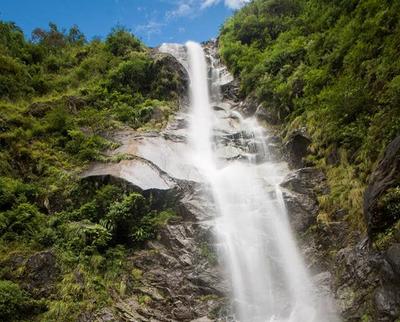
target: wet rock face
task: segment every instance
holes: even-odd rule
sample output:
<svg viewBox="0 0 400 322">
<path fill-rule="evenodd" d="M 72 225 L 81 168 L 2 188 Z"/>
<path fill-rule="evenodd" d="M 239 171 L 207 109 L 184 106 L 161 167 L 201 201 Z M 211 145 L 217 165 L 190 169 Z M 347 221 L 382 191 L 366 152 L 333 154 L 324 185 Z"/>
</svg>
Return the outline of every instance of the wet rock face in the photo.
<svg viewBox="0 0 400 322">
<path fill-rule="evenodd" d="M 145 250 L 137 252 L 133 257 L 128 259 L 139 269 L 143 272 L 139 286 L 134 287 L 135 295 L 120 302 L 118 306 L 123 307 L 125 312 L 136 317 L 139 321 L 189 321 L 209 315 L 213 310 L 217 310 L 223 303 L 222 293 L 226 290 L 219 277 L 219 267 L 209 262 L 198 247 L 204 241 L 201 236 L 196 233 L 199 231 L 196 225 L 183 221 L 168 226 L 164 229 L 160 240 L 150 242 Z M 150 299 L 145 306 L 134 304 L 137 296 L 146 296 Z"/>
<path fill-rule="evenodd" d="M 328 193 L 327 189 L 326 180 L 325 174 L 320 170 L 312 167 L 308 167 L 297 170 L 289 174 L 281 185 L 283 187 L 291 190 L 300 194 L 303 194 L 311 196 L 315 196 L 315 193 Z"/>
<path fill-rule="evenodd" d="M 380 318 L 383 320 L 391 320 L 400 317 L 400 243 L 395 243 L 389 247 L 379 262 L 380 274 L 380 286 L 374 291 L 374 303 Z"/>
<path fill-rule="evenodd" d="M 221 85 L 221 92 L 224 99 L 231 100 L 235 102 L 237 102 L 239 99 L 239 86 L 240 86 L 239 82 L 235 79 L 231 80 L 231 81 Z"/>
<path fill-rule="evenodd" d="M 282 123 L 282 119 L 278 111 L 270 107 L 266 107 L 261 104 L 259 104 L 256 109 L 255 113 L 255 117 L 260 121 L 264 121 L 270 124 L 274 125 L 278 125 Z"/>
<path fill-rule="evenodd" d="M 197 320 L 202 321 L 210 321 L 215 319 L 226 304 L 224 296 L 228 289 L 221 278 L 221 269 L 211 255 L 212 249 L 212 234 L 207 223 L 200 220 L 203 216 L 191 208 L 192 213 L 188 217 L 186 205 L 178 205 L 178 211 L 180 218 L 175 220 L 162 229 L 157 240 L 148 242 L 145 249 L 136 251 L 126 259 L 134 269 L 135 273 L 125 281 L 127 290 L 125 296 L 117 299 L 114 305 L 99 312 L 82 314 L 79 321 L 141 321 L 145 322 L 156 321 L 168 322 Z M 191 200 L 196 197 L 198 187 L 188 188 L 193 194 Z M 179 209 L 185 209 L 185 213 L 179 213 Z M 203 247 L 211 247 L 206 252 Z M 177 201 L 186 204 L 187 200 Z"/>
<path fill-rule="evenodd" d="M 245 98 L 244 101 L 240 102 L 238 107 L 243 115 L 246 117 L 254 115 L 257 110 L 258 105 L 259 107 L 258 101 L 255 97 L 249 96 Z"/>
<path fill-rule="evenodd" d="M 367 224 L 369 236 L 373 237 L 378 233 L 384 231 L 400 219 L 400 214 L 396 213 L 388 215 L 382 208 L 380 204 L 380 199 L 388 189 L 400 184 L 400 136 L 399 136 L 390 143 L 386 149 L 384 156 L 376 168 L 371 176 L 370 182 L 364 194 L 364 214 Z"/>
<path fill-rule="evenodd" d="M 34 297 L 38 298 L 45 297 L 50 295 L 54 289 L 55 283 L 58 277 L 60 272 L 57 266 L 56 258 L 54 254 L 50 251 L 43 251 L 45 252 L 40 252 L 28 258 L 24 266 L 24 272 L 22 276 L 22 280 L 25 281 L 23 284 L 24 289 L 31 293 Z"/>
<path fill-rule="evenodd" d="M 395 282 L 397 280 L 400 284 L 400 243 L 396 243 L 389 247 L 389 248 L 386 253 L 386 257 L 388 262 L 393 270 L 393 278 Z"/>
<path fill-rule="evenodd" d="M 355 246 L 357 247 L 349 246 L 340 250 L 336 255 L 335 265 L 334 270 L 342 273 L 336 281 L 337 285 L 337 297 L 342 314 L 347 318 L 362 318 L 358 315 L 366 311 L 368 303 L 365 299 L 371 291 L 371 288 L 376 287 L 376 272 L 372 263 L 379 260 L 370 249 L 367 240 L 364 240 Z"/>
<path fill-rule="evenodd" d="M 310 198 L 306 195 L 296 193 L 287 191 L 283 191 L 283 196 L 289 216 L 290 221 L 292 228 L 296 231 L 300 233 L 305 232 L 315 221 L 318 211 L 318 204 L 314 199 Z"/>
<path fill-rule="evenodd" d="M 307 156 L 307 150 L 312 141 L 306 132 L 305 128 L 297 130 L 290 134 L 285 144 L 285 149 L 287 153 L 287 160 L 289 164 L 292 168 L 300 168 L 305 166 L 304 157 Z"/>
<path fill-rule="evenodd" d="M 379 287 L 375 292 L 374 297 L 375 304 L 378 311 L 382 315 L 381 321 L 389 321 L 396 318 L 400 316 L 400 297 L 399 288 L 391 285 L 387 285 L 383 287 Z"/>
<path fill-rule="evenodd" d="M 181 130 L 178 123 L 173 125 L 176 127 L 171 126 L 161 133 L 137 133 L 133 131 L 126 131 L 114 134 L 114 139 L 120 143 L 120 147 L 110 152 L 110 156 L 116 156 L 121 155 L 125 158 L 119 162 L 109 163 L 94 163 L 85 171 L 81 175 L 82 179 L 95 176 L 111 176 L 123 179 L 138 187 L 142 191 L 153 189 L 158 190 L 169 190 L 174 188 L 179 180 L 195 181 L 199 181 L 198 173 L 185 155 L 185 145 L 186 137 L 181 135 Z"/>
<path fill-rule="evenodd" d="M 179 218 L 171 221 L 160 231 L 157 239 L 147 243 L 144 249 L 135 252 L 126 260 L 140 272 L 140 279 L 128 278 L 126 282 L 127 292 L 123 298 L 117 298 L 112 306 L 95 313 L 83 312 L 78 321 L 164 321 L 168 322 L 179 321 L 209 321 L 219 315 L 226 305 L 225 295 L 229 288 L 224 282 L 214 251 L 210 220 L 215 216 L 214 206 L 207 197 L 209 188 L 203 182 L 187 154 L 187 123 L 184 113 L 178 113 L 165 129 L 159 132 L 139 133 L 127 130 L 114 134 L 114 139 L 120 143 L 119 149 L 108 152 L 110 156 L 124 155 L 123 160 L 113 163 L 95 163 L 81 175 L 83 180 L 91 180 L 102 184 L 110 182 L 124 186 L 128 190 L 140 191 L 144 196 L 151 193 L 154 202 L 159 202 L 161 208 L 166 203 L 162 201 L 174 199 L 173 207 Z M 225 111 L 226 107 L 222 107 L 221 114 Z"/>
<path fill-rule="evenodd" d="M 282 192 L 287 209 L 291 224 L 294 230 L 301 233 L 306 231 L 315 221 L 319 210 L 316 193 L 326 190 L 326 179 L 324 174 L 319 170 L 315 168 L 303 168 L 289 174 L 285 179 L 281 185 L 284 188 Z"/>
</svg>

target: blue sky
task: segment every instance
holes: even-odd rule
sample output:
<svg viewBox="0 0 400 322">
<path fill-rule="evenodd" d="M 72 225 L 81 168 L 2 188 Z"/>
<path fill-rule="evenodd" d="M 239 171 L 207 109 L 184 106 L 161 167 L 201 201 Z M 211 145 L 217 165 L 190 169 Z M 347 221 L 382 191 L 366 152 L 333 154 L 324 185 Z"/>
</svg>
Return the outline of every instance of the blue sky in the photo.
<svg viewBox="0 0 400 322">
<path fill-rule="evenodd" d="M 90 39 L 95 36 L 105 37 L 114 25 L 122 25 L 128 28 L 150 46 L 156 46 L 164 42 L 184 42 L 188 40 L 201 41 L 207 40 L 217 35 L 219 28 L 226 18 L 250 0 L 0 0 L 0 20 L 13 21 L 22 28 L 28 37 L 35 27 L 47 28 L 49 21 L 53 22 L 62 28 L 68 28 L 74 24 L 78 25 L 82 32 Z"/>
</svg>

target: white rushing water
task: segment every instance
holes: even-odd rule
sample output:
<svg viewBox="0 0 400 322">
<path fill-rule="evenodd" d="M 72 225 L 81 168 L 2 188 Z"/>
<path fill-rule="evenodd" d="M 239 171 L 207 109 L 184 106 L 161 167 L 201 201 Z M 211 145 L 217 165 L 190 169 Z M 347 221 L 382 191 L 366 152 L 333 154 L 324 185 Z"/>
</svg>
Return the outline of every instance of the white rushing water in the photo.
<svg viewBox="0 0 400 322">
<path fill-rule="evenodd" d="M 240 114 L 231 110 L 220 101 L 219 85 L 221 72 L 212 66 L 216 63 L 212 55 L 207 58 L 212 61 L 208 65 L 203 48 L 198 43 L 188 42 L 186 46 L 187 56 L 187 66 L 190 78 L 190 102 L 188 135 L 189 147 L 188 156 L 210 187 L 212 198 L 216 205 L 215 232 L 220 258 L 232 285 L 232 298 L 235 320 L 243 322 L 280 321 L 293 322 L 313 322 L 338 321 L 333 315 L 328 316 L 323 307 L 325 302 L 317 296 L 291 231 L 279 185 L 287 172 L 285 165 L 272 161 L 265 143 L 266 137 L 265 130 L 260 127 L 254 118 L 243 119 Z M 218 104 L 220 108 L 212 108 Z M 231 158 L 226 155 L 236 156 Z"/>
</svg>

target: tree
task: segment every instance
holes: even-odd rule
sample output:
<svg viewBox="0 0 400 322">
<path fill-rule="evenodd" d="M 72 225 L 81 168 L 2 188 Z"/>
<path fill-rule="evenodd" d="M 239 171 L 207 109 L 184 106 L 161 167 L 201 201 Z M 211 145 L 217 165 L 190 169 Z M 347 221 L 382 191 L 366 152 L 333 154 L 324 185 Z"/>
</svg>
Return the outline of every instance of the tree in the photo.
<svg viewBox="0 0 400 322">
<path fill-rule="evenodd" d="M 85 43 L 86 41 L 86 39 L 84 35 L 80 30 L 77 25 L 73 25 L 69 30 L 67 37 L 68 42 L 72 44 L 76 44 L 81 45 Z"/>
<path fill-rule="evenodd" d="M 49 31 L 47 31 L 41 28 L 35 28 L 32 32 L 32 40 L 34 43 L 38 43 L 43 45 L 51 49 L 55 49 L 63 47 L 66 45 L 66 37 L 63 31 L 60 31 L 55 23 L 50 22 L 49 25 Z"/>
<path fill-rule="evenodd" d="M 140 51 L 142 47 L 141 42 L 134 36 L 124 27 L 120 26 L 116 26 L 118 27 L 113 28 L 111 32 L 108 36 L 106 40 L 106 45 L 111 53 L 117 56 L 122 56 L 126 55 L 130 51 Z"/>
</svg>

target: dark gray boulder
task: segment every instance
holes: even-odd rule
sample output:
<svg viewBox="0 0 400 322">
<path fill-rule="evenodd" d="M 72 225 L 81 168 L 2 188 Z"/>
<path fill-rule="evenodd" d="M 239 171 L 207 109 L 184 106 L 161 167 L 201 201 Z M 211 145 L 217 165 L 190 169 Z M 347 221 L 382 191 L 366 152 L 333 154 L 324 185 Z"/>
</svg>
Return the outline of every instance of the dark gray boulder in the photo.
<svg viewBox="0 0 400 322">
<path fill-rule="evenodd" d="M 259 104 L 256 109 L 255 113 L 255 117 L 260 121 L 264 121 L 270 124 L 274 125 L 281 124 L 282 122 L 281 118 L 278 111 L 275 110 L 271 107 L 266 107 L 262 104 Z"/>
<path fill-rule="evenodd" d="M 304 232 L 315 222 L 318 211 L 318 205 L 316 200 L 305 195 L 285 190 L 283 190 L 283 196 L 288 213 L 290 222 L 293 229 L 298 232 Z"/>
<path fill-rule="evenodd" d="M 56 256 L 50 251 L 43 251 L 35 254 L 28 258 L 25 264 L 24 268 L 24 272 L 22 276 L 23 283 L 22 284 L 24 289 L 31 293 L 35 298 L 39 298 L 50 295 L 54 289 L 56 280 L 59 276 L 60 272 L 59 268 L 57 265 Z"/>
<path fill-rule="evenodd" d="M 259 106 L 258 102 L 256 98 L 250 95 L 249 94 L 239 105 L 239 109 L 242 114 L 247 117 L 250 116 L 254 115 L 256 111 L 258 106 Z"/>
<path fill-rule="evenodd" d="M 229 100 L 236 102 L 238 101 L 239 97 L 239 89 L 240 85 L 237 79 L 232 79 L 232 81 L 223 84 L 222 83 L 220 87 L 223 98 Z"/>
<path fill-rule="evenodd" d="M 305 232 L 311 225 L 315 223 L 317 215 L 319 210 L 317 198 L 317 193 L 325 192 L 327 189 L 325 176 L 322 171 L 316 168 L 303 168 L 289 174 L 280 185 L 285 189 L 282 192 L 285 203 L 291 224 L 294 230 L 298 232 Z"/>
<path fill-rule="evenodd" d="M 400 136 L 397 136 L 387 147 L 384 155 L 371 176 L 370 182 L 364 193 L 364 214 L 368 229 L 369 236 L 373 237 L 378 233 L 384 231 L 400 219 L 400 213 L 389 215 L 383 211 L 379 201 L 386 191 L 400 183 Z"/>
<path fill-rule="evenodd" d="M 388 262 L 392 268 L 396 278 L 400 283 L 400 243 L 396 243 L 389 247 L 389 248 L 386 253 L 386 258 Z"/>
<path fill-rule="evenodd" d="M 378 314 L 380 315 L 380 321 L 393 321 L 400 316 L 400 296 L 399 289 L 392 285 L 386 285 L 382 287 L 380 287 L 376 290 L 374 294 L 374 300 Z"/>
<path fill-rule="evenodd" d="M 287 160 L 291 168 L 301 168 L 305 166 L 304 156 L 305 158 L 308 153 L 308 148 L 311 143 L 311 139 L 307 133 L 305 128 L 304 128 L 291 132 L 286 140 L 285 147 L 287 155 Z"/>
<path fill-rule="evenodd" d="M 345 321 L 360 321 L 363 315 L 371 304 L 365 299 L 370 295 L 372 290 L 377 286 L 378 281 L 372 263 L 380 261 L 372 251 L 366 238 L 354 246 L 348 246 L 338 251 L 335 257 L 334 267 L 333 268 L 335 272 L 340 272 L 340 274 L 336 274 L 336 297 L 338 301 L 340 311 Z"/>
<path fill-rule="evenodd" d="M 306 168 L 302 168 L 292 172 L 287 176 L 281 184 L 281 186 L 291 190 L 298 193 L 303 194 L 311 195 L 315 192 L 322 193 L 327 193 L 326 178 L 324 173 L 320 170 L 311 166 Z"/>
</svg>

